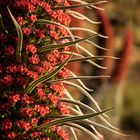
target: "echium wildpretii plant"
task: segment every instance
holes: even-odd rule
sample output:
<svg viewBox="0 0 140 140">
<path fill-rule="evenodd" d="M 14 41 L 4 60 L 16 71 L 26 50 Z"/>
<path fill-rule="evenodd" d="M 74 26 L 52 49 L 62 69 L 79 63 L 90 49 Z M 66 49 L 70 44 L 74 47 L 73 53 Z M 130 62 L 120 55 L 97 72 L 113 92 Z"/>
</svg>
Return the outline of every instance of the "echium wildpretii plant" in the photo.
<svg viewBox="0 0 140 140">
<path fill-rule="evenodd" d="M 92 44 L 101 49 L 104 49 L 88 40 L 95 36 L 106 37 L 86 28 L 78 27 L 70 27 L 71 18 L 73 17 L 86 20 L 92 23 L 95 23 L 87 17 L 73 10 L 77 7 L 98 8 L 99 11 L 103 9 L 96 7 L 96 4 L 106 2 L 104 1 L 88 3 L 80 0 L 4 0 L 0 0 L 0 76 L 0 139 L 3 140 L 13 139 L 17 140 L 21 139 L 46 140 L 67 140 L 71 137 L 68 135 L 68 131 L 75 140 L 77 139 L 74 129 L 79 129 L 87 133 L 94 139 L 99 140 L 101 136 L 95 128 L 97 126 L 116 132 L 114 127 L 103 118 L 107 116 L 104 113 L 109 110 L 101 111 L 99 107 L 95 101 L 87 91 L 91 91 L 82 82 L 80 79 L 105 77 L 103 76 L 76 76 L 75 74 L 65 67 L 68 63 L 78 61 L 86 61 L 100 68 L 105 68 L 96 64 L 92 59 L 97 58 L 110 57 L 108 56 L 94 56 L 80 45 L 78 43 L 82 41 Z M 65 87 L 65 85 L 74 87 L 80 90 L 84 95 L 88 97 L 95 106 L 95 111 L 93 108 L 75 100 L 70 94 Z M 86 31 L 92 33 L 91 35 L 85 38 L 73 35 L 73 30 Z M 75 46 L 89 55 L 87 58 L 78 53 L 70 51 L 70 48 Z M 98 116 L 101 120 L 105 122 L 107 126 L 95 122 L 88 119 L 88 118 Z M 83 124 L 89 125 L 94 130 L 93 133 L 86 129 Z M 80 108 L 86 109 L 90 114 L 83 114 Z M 75 79 L 80 84 L 74 84 L 68 80 Z M 67 131 L 63 128 L 69 128 Z"/>
</svg>

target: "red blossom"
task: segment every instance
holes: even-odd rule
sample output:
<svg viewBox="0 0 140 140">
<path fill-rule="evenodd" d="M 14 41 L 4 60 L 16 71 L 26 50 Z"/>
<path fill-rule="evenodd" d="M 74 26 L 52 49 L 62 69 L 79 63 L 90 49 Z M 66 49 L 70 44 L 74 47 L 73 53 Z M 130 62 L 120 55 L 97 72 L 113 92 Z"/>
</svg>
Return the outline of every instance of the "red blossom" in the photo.
<svg viewBox="0 0 140 140">
<path fill-rule="evenodd" d="M 64 87 L 63 83 L 60 82 L 56 84 L 52 84 L 51 83 L 50 88 L 57 92 L 61 94 L 63 94 L 64 88 Z"/>
<path fill-rule="evenodd" d="M 6 75 L 3 80 L 4 80 L 4 83 L 9 86 L 13 84 L 13 79 L 11 75 Z"/>
<path fill-rule="evenodd" d="M 58 40 L 59 38 L 59 34 L 56 32 L 52 30 L 52 31 L 49 32 L 50 36 L 55 39 Z"/>
<path fill-rule="evenodd" d="M 53 66 L 48 62 L 47 61 L 43 61 L 42 64 L 46 71 L 47 70 L 49 72 L 53 70 Z"/>
<path fill-rule="evenodd" d="M 22 108 L 20 112 L 23 116 L 27 116 L 26 115 L 29 117 L 32 117 L 33 113 L 33 109 L 31 108 Z"/>
<path fill-rule="evenodd" d="M 37 72 L 29 71 L 27 72 L 27 76 L 29 76 L 29 77 L 34 79 L 35 81 L 38 77 L 38 73 Z"/>
<path fill-rule="evenodd" d="M 48 97 L 55 105 L 58 103 L 58 98 L 51 93 L 50 94 L 49 92 Z"/>
<path fill-rule="evenodd" d="M 17 121 L 16 123 L 18 127 L 19 127 L 23 129 L 25 129 L 25 131 L 27 131 L 31 129 L 31 126 L 29 122 L 23 121 Z"/>
<path fill-rule="evenodd" d="M 65 68 L 58 73 L 59 75 L 60 76 L 64 78 L 66 78 L 70 76 L 70 71 L 67 69 Z"/>
<path fill-rule="evenodd" d="M 17 102 L 19 99 L 20 101 L 20 95 L 15 93 L 12 93 L 10 96 L 9 94 L 8 101 L 13 104 Z"/>
<path fill-rule="evenodd" d="M 56 58 L 55 55 L 51 54 L 47 54 L 47 56 L 46 56 L 49 61 L 52 62 L 56 62 Z"/>
<path fill-rule="evenodd" d="M 19 16 L 21 17 L 17 17 L 17 22 L 20 24 L 18 25 L 23 25 L 23 17 Z"/>
<path fill-rule="evenodd" d="M 2 130 L 7 130 L 12 128 L 12 122 L 8 119 L 7 119 L 3 121 L 1 127 Z"/>
<path fill-rule="evenodd" d="M 34 23 L 37 19 L 37 15 L 31 14 L 31 15 L 26 17 L 27 19 L 32 21 Z"/>
<path fill-rule="evenodd" d="M 59 127 L 57 130 L 57 134 L 61 136 L 63 140 L 69 140 L 68 136 L 68 132 L 67 134 L 63 129 Z"/>
<path fill-rule="evenodd" d="M 6 71 L 8 73 L 14 73 L 14 75 L 17 71 L 17 66 L 12 64 L 12 65 L 7 66 Z"/>
<path fill-rule="evenodd" d="M 22 28 L 23 34 L 27 36 L 31 34 L 31 29 L 26 27 L 24 28 Z"/>
<path fill-rule="evenodd" d="M 31 13 L 35 11 L 35 6 L 32 4 L 28 2 L 27 3 L 26 2 L 29 13 Z"/>
<path fill-rule="evenodd" d="M 26 51 L 31 53 L 34 54 L 36 53 L 36 49 L 35 45 L 31 44 L 27 44 L 29 45 L 26 45 Z"/>
<path fill-rule="evenodd" d="M 34 64 L 38 64 L 39 62 L 40 61 L 38 56 L 36 55 L 32 55 L 29 59 L 28 57 L 29 62 Z"/>
<path fill-rule="evenodd" d="M 11 131 L 13 132 L 9 132 L 8 135 L 9 140 L 10 139 L 14 139 L 16 136 L 15 132 Z"/>
<path fill-rule="evenodd" d="M 34 109 L 39 113 L 41 113 L 39 114 L 43 117 L 47 114 L 49 113 L 49 108 L 47 106 L 41 105 L 35 105 Z"/>
<path fill-rule="evenodd" d="M 43 30 L 37 29 L 35 31 L 35 35 L 41 39 L 43 39 L 45 37 L 44 32 Z"/>
<path fill-rule="evenodd" d="M 26 66 L 22 65 L 21 64 L 18 68 L 18 72 L 23 75 L 27 73 L 28 69 Z"/>
<path fill-rule="evenodd" d="M 45 72 L 46 71 L 45 68 L 44 68 L 40 66 L 39 66 L 37 67 L 36 68 L 37 72 L 41 74 Z"/>
<path fill-rule="evenodd" d="M 45 92 L 40 88 L 38 88 L 37 91 L 37 93 L 40 98 L 40 99 L 45 100 L 46 98 Z"/>
<path fill-rule="evenodd" d="M 61 57 L 60 56 L 60 52 L 56 49 L 55 48 L 52 52 L 52 56 L 53 55 L 57 58 Z"/>
<path fill-rule="evenodd" d="M 42 133 L 40 132 L 33 132 L 32 134 L 31 132 L 31 137 L 35 138 L 41 136 Z"/>
<path fill-rule="evenodd" d="M 32 104 L 33 102 L 33 97 L 27 95 L 23 95 L 21 98 L 22 105 L 23 104 Z"/>
<path fill-rule="evenodd" d="M 58 108 L 62 114 L 66 115 L 70 114 L 70 112 L 67 106 L 67 104 L 61 102 L 60 104 L 59 102 Z"/>
<path fill-rule="evenodd" d="M 38 119 L 36 118 L 32 118 L 31 120 L 31 124 L 34 126 L 35 125 L 37 125 L 38 121 Z"/>
<path fill-rule="evenodd" d="M 49 13 L 51 12 L 51 10 L 50 5 L 46 2 L 40 1 L 39 4 L 42 8 L 45 8 L 43 9 Z"/>
<path fill-rule="evenodd" d="M 60 60 L 63 62 L 69 58 L 69 55 L 67 54 L 61 54 L 60 56 Z"/>
<path fill-rule="evenodd" d="M 5 54 L 8 56 L 10 56 L 14 54 L 15 50 L 13 47 L 14 46 L 9 45 L 5 50 Z"/>
</svg>

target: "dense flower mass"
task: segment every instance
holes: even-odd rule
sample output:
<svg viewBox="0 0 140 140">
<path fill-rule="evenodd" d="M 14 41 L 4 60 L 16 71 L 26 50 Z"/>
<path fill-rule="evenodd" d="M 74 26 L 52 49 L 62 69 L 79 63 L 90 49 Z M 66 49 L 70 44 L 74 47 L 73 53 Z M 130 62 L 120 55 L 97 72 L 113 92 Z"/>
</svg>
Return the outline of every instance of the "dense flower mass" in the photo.
<svg viewBox="0 0 140 140">
<path fill-rule="evenodd" d="M 58 65 L 66 60 L 70 56 L 68 55 L 60 53 L 65 49 L 51 49 L 44 52 L 40 52 L 39 48 L 47 46 L 49 48 L 49 44 L 62 42 L 58 40 L 69 33 L 63 28 L 59 26 L 52 24 L 47 23 L 45 24 L 37 24 L 38 19 L 44 19 L 56 22 L 68 26 L 71 20 L 70 16 L 65 12 L 68 10 L 58 10 L 54 11 L 50 8 L 53 6 L 68 6 L 69 4 L 67 0 L 16 0 L 11 1 L 7 0 L 0 0 L 0 13 L 2 14 L 7 32 L 0 31 L 0 93 L 1 91 L 0 98 L 0 136 L 2 140 L 12 139 L 19 140 L 27 139 L 46 140 L 68 140 L 68 135 L 66 131 L 60 126 L 55 126 L 41 130 L 38 130 L 37 127 L 43 124 L 52 120 L 48 115 L 61 115 L 70 113 L 68 108 L 66 104 L 59 102 L 58 98 L 63 98 L 64 94 L 64 86 L 62 82 L 50 83 L 44 82 L 40 83 L 35 87 L 31 93 L 24 92 L 27 87 L 34 81 L 46 74 L 48 74 L 58 67 Z M 14 18 L 17 22 L 21 29 L 23 36 L 23 40 L 21 54 L 21 63 L 17 59 L 17 45 L 19 40 L 16 29 L 13 24 L 10 16 L 7 9 L 7 4 Z M 53 77 L 53 79 L 64 78 L 70 76 L 69 69 L 63 68 L 60 72 Z"/>
</svg>

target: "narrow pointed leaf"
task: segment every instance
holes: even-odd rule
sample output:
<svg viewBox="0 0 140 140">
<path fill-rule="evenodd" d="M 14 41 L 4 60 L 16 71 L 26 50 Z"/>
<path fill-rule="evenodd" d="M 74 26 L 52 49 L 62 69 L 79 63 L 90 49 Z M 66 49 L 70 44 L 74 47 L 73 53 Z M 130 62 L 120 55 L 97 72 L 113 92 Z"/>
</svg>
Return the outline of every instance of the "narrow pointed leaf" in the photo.
<svg viewBox="0 0 140 140">
<path fill-rule="evenodd" d="M 103 38 L 108 38 L 108 37 L 101 34 L 99 34 L 96 32 L 92 30 L 87 28 L 77 27 L 73 27 L 69 28 L 72 32 L 73 29 L 74 31 L 77 30 L 84 31 L 95 34 L 96 35 Z"/>
<path fill-rule="evenodd" d="M 77 82 L 86 90 L 91 92 L 92 91 L 94 90 L 89 88 L 79 79 L 76 79 Z M 70 73 L 73 77 L 77 77 L 77 75 L 75 75 L 71 70 Z"/>
<path fill-rule="evenodd" d="M 88 79 L 95 79 L 106 78 L 110 78 L 110 76 L 105 75 L 101 75 L 99 76 L 84 76 L 70 77 L 61 79 L 51 80 L 47 81 L 49 82 L 53 82 L 64 81 L 70 80 L 81 79 L 85 79 L 83 80 Z"/>
<path fill-rule="evenodd" d="M 87 120 L 75 121 L 79 123 L 81 122 L 86 124 L 87 126 L 87 124 L 98 127 L 102 128 L 117 134 L 124 136 L 129 136 L 124 134 L 123 134 L 118 131 L 120 130 L 117 130 L 117 131 L 106 126 L 96 122 L 92 121 L 94 120 L 89 120 L 85 119 Z M 75 109 L 71 107 L 70 106 L 71 111 L 78 115 L 81 115 L 81 113 Z"/>
<path fill-rule="evenodd" d="M 73 11 L 69 10 L 68 13 L 72 16 L 76 18 L 81 20 L 85 20 L 93 24 L 101 24 L 101 22 L 97 22 L 90 19 L 86 16 L 76 11 Z"/>
<path fill-rule="evenodd" d="M 127 135 L 122 133 L 110 128 L 106 126 L 95 122 L 90 120 L 82 120 L 80 121 L 86 124 L 93 125 L 98 127 L 103 128 L 107 130 L 122 136 L 129 136 Z M 78 122 L 79 122 L 79 121 L 78 120 Z"/>
<path fill-rule="evenodd" d="M 84 7 L 94 5 L 104 3 L 108 1 L 100 1 L 98 2 L 92 2 L 85 4 L 79 4 L 67 6 L 55 6 L 50 9 L 54 10 L 62 10 L 75 8 Z"/>
<path fill-rule="evenodd" d="M 9 8 L 7 6 L 8 11 L 13 22 L 15 26 L 17 31 L 18 39 L 16 51 L 16 58 L 19 63 L 21 63 L 22 59 L 21 61 L 21 55 L 23 40 L 23 34 L 20 26 L 12 14 Z"/>
<path fill-rule="evenodd" d="M 106 112 L 113 110 L 113 108 L 109 108 L 111 109 L 107 109 L 100 112 L 87 114 L 86 115 L 82 115 L 67 117 L 63 118 L 51 121 L 50 123 L 45 123 L 37 127 L 38 130 L 45 128 L 47 128 L 51 126 L 61 124 L 67 122 L 72 122 L 77 120 L 81 120 L 89 118 L 98 116 Z"/>
<path fill-rule="evenodd" d="M 6 29 L 3 22 L 2 15 L 0 13 L 0 30 L 4 31 L 6 34 Z"/>
<path fill-rule="evenodd" d="M 54 70 L 48 74 L 46 74 L 42 76 L 30 83 L 28 87 L 26 89 L 25 87 L 24 93 L 29 94 L 31 93 L 38 84 L 44 82 L 48 80 L 58 73 L 66 64 L 69 60 L 71 58 L 72 54 L 71 54 L 69 58 L 62 63 Z"/>
<path fill-rule="evenodd" d="M 75 45 L 75 44 L 86 40 L 91 38 L 95 37 L 95 33 L 94 35 L 91 35 L 87 37 L 81 39 L 77 39 L 77 40 L 64 43 L 60 44 L 52 44 L 48 45 L 38 48 L 38 51 L 44 52 L 45 51 L 56 48 L 61 48 L 66 46 Z"/>
<path fill-rule="evenodd" d="M 102 60 L 105 58 L 117 59 L 121 59 L 113 56 L 91 56 L 89 57 L 79 58 L 75 58 L 70 60 L 69 63 L 72 62 L 82 61 L 95 59 Z"/>
<path fill-rule="evenodd" d="M 84 41 L 96 47 L 97 48 L 101 49 L 102 50 L 107 50 L 105 51 L 110 50 L 105 48 L 104 48 L 91 41 L 87 39 L 87 40 Z M 67 37 L 63 37 L 60 39 L 70 39 L 70 36 L 65 36 Z M 79 36 L 74 36 L 76 40 L 77 39 L 81 39 L 81 37 Z"/>
<path fill-rule="evenodd" d="M 91 6 L 86 6 L 86 8 L 91 9 L 93 8 L 99 10 L 105 10 L 103 8 L 95 6 L 96 5 L 89 5 Z M 72 2 L 78 2 L 82 4 L 89 4 L 87 2 L 80 0 L 69 0 Z"/>
<path fill-rule="evenodd" d="M 92 100 L 90 101 L 94 104 L 92 105 L 95 105 L 98 110 L 98 111 L 102 111 L 101 110 L 99 106 L 93 97 L 85 90 L 80 86 L 74 83 L 68 81 L 64 81 L 62 82 L 70 86 L 74 87 L 79 90 L 80 90 L 82 94 L 83 94 L 90 100 Z M 95 109 L 94 112 L 96 112 Z"/>
<path fill-rule="evenodd" d="M 89 135 L 90 137 L 91 135 L 91 138 L 96 140 L 100 140 L 98 137 L 87 129 L 80 125 L 75 123 L 63 123 L 63 125 L 69 126 L 77 129 L 80 130 L 85 133 Z"/>
<path fill-rule="evenodd" d="M 73 128 L 70 128 L 71 132 L 73 136 L 74 140 L 78 140 L 76 133 Z"/>
<path fill-rule="evenodd" d="M 75 45 L 75 46 L 80 49 L 84 52 L 88 54 L 88 55 L 93 57 L 95 55 L 93 55 L 87 50 L 85 48 L 78 44 Z M 101 69 L 107 69 L 107 67 L 101 66 L 98 64 L 92 61 L 88 60 L 86 61 L 88 61 L 94 66 Z"/>
<path fill-rule="evenodd" d="M 39 19 L 35 22 L 38 24 L 50 24 L 62 27 L 63 28 L 68 32 L 73 42 L 75 39 L 73 35 L 69 29 L 69 28 L 57 22 L 52 21 L 44 19 Z"/>
<path fill-rule="evenodd" d="M 72 104 L 77 105 L 82 108 L 88 111 L 92 112 L 96 112 L 94 109 L 87 105 L 79 101 L 72 100 L 64 98 L 62 99 L 63 98 L 59 99 L 61 102 L 64 102 Z M 99 118 L 109 126 L 114 129 L 118 130 L 118 128 L 117 128 L 112 125 L 105 119 L 104 120 L 104 116 L 103 118 L 100 114 L 99 117 Z"/>
</svg>

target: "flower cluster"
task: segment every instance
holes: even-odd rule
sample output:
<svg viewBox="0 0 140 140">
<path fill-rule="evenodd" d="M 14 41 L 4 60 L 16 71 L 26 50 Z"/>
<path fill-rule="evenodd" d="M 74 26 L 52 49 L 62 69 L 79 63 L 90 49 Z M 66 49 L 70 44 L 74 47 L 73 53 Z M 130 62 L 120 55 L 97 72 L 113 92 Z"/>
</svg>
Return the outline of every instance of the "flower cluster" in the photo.
<svg viewBox="0 0 140 140">
<path fill-rule="evenodd" d="M 16 58 L 18 37 L 17 36 L 16 30 L 11 23 L 12 21 L 10 15 L 3 16 L 7 12 L 6 10 L 1 12 L 7 29 L 7 33 L 0 31 L 0 63 L 1 61 L 0 68 L 0 125 L 0 135 L 1 139 L 5 140 L 10 139 L 16 139 L 20 140 L 24 139 L 55 140 L 68 140 L 68 135 L 66 131 L 60 126 L 55 126 L 55 129 L 49 128 L 44 129 L 46 130 L 38 130 L 37 128 L 48 121 L 52 121 L 52 119 L 46 116 L 53 115 L 57 115 L 68 114 L 70 113 L 67 106 L 59 101 L 58 98 L 62 98 L 64 93 L 64 86 L 62 82 L 50 83 L 43 82 L 38 84 L 30 94 L 24 92 L 27 87 L 34 81 L 40 77 L 53 71 L 58 65 L 66 60 L 69 56 L 60 52 L 65 49 L 52 49 L 44 52 L 40 52 L 39 48 L 43 46 L 47 46 L 53 43 L 58 43 L 60 38 L 68 34 L 66 30 L 62 27 L 51 24 L 38 24 L 35 22 L 39 19 L 51 20 L 64 25 L 68 26 L 71 20 L 70 16 L 65 12 L 68 10 L 58 10 L 54 11 L 50 8 L 54 5 L 57 6 L 68 6 L 69 4 L 67 0 L 46 0 L 48 1 L 40 0 L 15 0 L 10 2 L 7 0 L 0 0 L 0 7 L 7 5 L 15 19 L 21 28 L 23 35 L 23 39 L 21 59 L 23 62 L 19 63 Z M 64 78 L 71 76 L 69 72 L 66 68 L 62 68 L 60 72 L 53 77 L 53 79 Z"/>
</svg>

